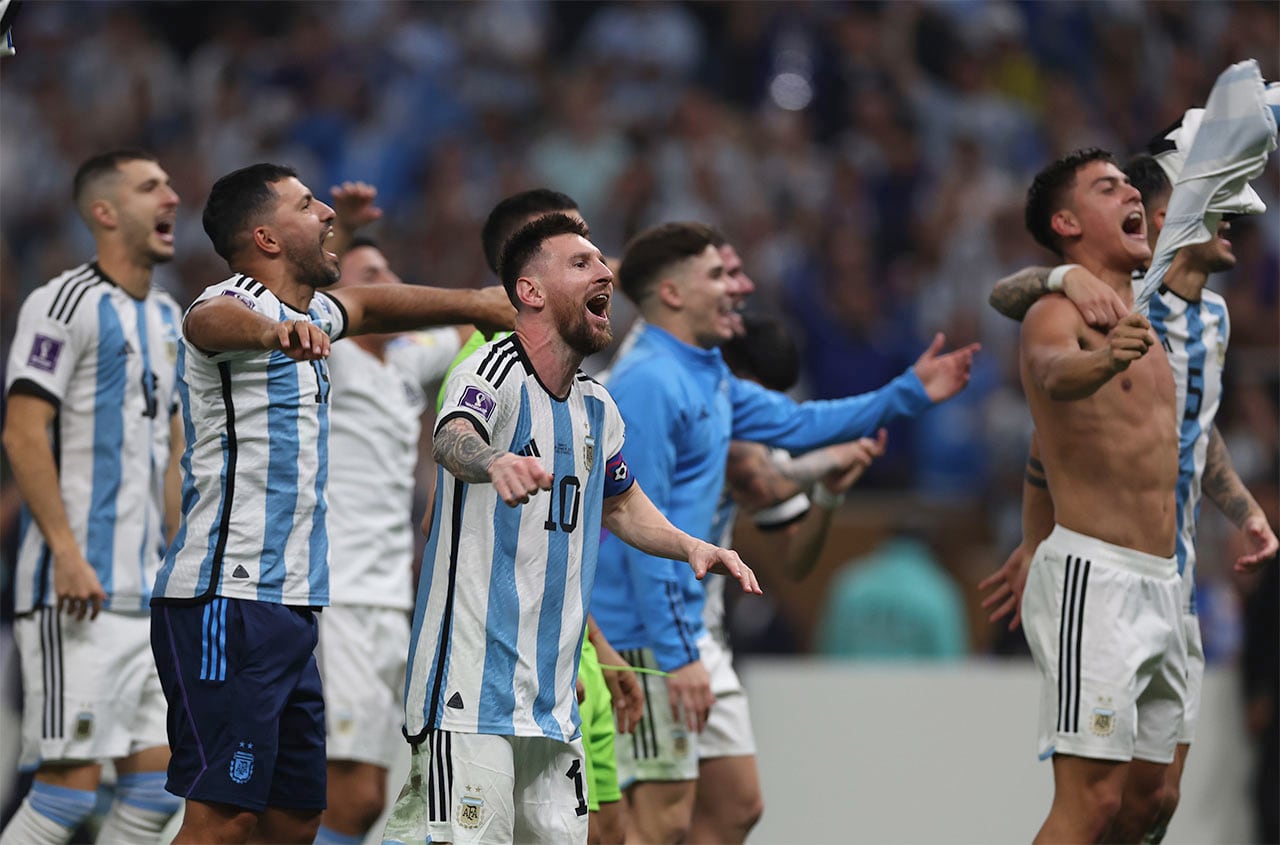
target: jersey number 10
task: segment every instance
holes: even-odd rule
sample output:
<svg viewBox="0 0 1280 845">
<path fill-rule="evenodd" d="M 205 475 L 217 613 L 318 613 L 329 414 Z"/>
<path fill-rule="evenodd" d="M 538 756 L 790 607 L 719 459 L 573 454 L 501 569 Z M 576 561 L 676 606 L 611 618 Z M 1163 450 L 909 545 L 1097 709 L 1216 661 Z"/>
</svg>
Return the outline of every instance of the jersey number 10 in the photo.
<svg viewBox="0 0 1280 845">
<path fill-rule="evenodd" d="M 580 508 L 580 481 L 575 475 L 561 477 L 558 487 L 553 486 L 552 495 L 548 497 L 548 515 L 544 525 L 544 530 L 551 531 L 561 530 L 566 533 L 572 532 L 577 526 Z M 555 517 L 558 503 L 558 519 Z"/>
</svg>

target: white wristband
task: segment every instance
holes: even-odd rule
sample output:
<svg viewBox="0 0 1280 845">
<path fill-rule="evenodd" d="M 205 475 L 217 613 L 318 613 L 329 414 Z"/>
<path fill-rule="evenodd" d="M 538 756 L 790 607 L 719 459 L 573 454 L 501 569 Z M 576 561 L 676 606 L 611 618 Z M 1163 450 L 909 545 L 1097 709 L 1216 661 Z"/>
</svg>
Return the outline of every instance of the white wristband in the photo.
<svg viewBox="0 0 1280 845">
<path fill-rule="evenodd" d="M 1080 265 L 1072 264 L 1064 264 L 1055 267 L 1051 270 L 1045 284 L 1046 290 L 1050 292 L 1059 292 L 1063 290 L 1065 278 L 1066 274 L 1071 270 L 1076 268 Z"/>
<path fill-rule="evenodd" d="M 824 483 L 819 482 L 814 484 L 809 498 L 817 505 L 825 509 L 830 510 L 837 508 L 845 501 L 845 493 L 838 494 L 832 493 Z"/>
</svg>

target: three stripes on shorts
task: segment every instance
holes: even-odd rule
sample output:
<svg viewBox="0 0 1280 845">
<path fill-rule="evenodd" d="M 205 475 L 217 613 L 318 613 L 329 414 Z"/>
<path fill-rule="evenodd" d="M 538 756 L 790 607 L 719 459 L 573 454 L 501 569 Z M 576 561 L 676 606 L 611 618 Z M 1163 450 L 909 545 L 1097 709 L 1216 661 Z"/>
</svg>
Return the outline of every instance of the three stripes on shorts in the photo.
<svg viewBox="0 0 1280 845">
<path fill-rule="evenodd" d="M 1058 716 L 1057 731 L 1063 733 L 1075 733 L 1080 731 L 1079 722 L 1083 626 L 1086 592 L 1091 562 L 1071 555 L 1066 558 L 1064 574 L 1062 606 L 1060 617 L 1058 683 Z"/>
</svg>

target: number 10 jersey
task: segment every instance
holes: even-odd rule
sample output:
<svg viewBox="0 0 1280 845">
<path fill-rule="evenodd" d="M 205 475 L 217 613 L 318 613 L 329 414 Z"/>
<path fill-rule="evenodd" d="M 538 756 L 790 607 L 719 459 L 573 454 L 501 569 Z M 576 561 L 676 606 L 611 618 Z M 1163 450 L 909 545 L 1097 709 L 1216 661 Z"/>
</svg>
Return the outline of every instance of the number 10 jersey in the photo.
<svg viewBox="0 0 1280 845">
<path fill-rule="evenodd" d="M 606 388 L 579 371 L 565 398 L 555 397 L 540 381 L 515 335 L 484 345 L 456 368 L 448 381 L 436 431 L 456 418 L 467 419 L 493 448 L 537 458 L 553 477 L 552 490 L 537 492 L 525 505 L 507 506 L 490 483 L 465 483 L 439 467 L 430 536 L 424 555 L 415 608 L 406 691 L 406 735 L 415 743 L 433 730 L 572 740 L 580 734 L 575 685 L 581 642 L 595 576 L 604 498 L 624 492 L 632 483 L 621 453 L 625 426 Z"/>
</svg>

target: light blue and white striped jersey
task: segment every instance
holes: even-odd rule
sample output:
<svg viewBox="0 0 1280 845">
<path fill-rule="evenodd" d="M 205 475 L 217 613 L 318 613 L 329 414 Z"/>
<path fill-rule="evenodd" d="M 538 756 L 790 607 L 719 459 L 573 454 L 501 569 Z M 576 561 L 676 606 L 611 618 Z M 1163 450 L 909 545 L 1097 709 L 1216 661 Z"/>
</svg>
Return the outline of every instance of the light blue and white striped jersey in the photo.
<svg viewBox="0 0 1280 845">
<path fill-rule="evenodd" d="M 406 334 L 388 343 L 382 361 L 350 339 L 333 344 L 329 360 L 332 389 L 329 478 L 327 488 L 327 533 L 330 539 L 330 591 L 332 604 L 386 607 L 407 610 L 413 607 L 412 570 L 416 526 L 412 525 L 412 504 L 422 415 L 461 345 L 456 329 L 448 327 Z"/>
<path fill-rule="evenodd" d="M 620 413 L 604 387 L 579 371 L 565 399 L 554 398 L 540 382 L 515 335 L 486 344 L 456 367 L 448 380 L 437 429 L 453 419 L 466 418 L 494 448 L 537 457 L 554 477 L 552 490 L 538 492 L 527 504 L 508 507 L 491 484 L 465 484 L 440 467 L 430 533 L 418 586 L 405 699 L 405 733 L 415 742 L 431 729 L 513 736 L 540 736 L 567 742 L 580 734 L 575 684 L 586 614 L 594 584 L 604 498 L 624 491 L 632 483 L 620 453 L 625 433 Z"/>
<path fill-rule="evenodd" d="M 154 602 L 200 602 L 219 596 L 302 606 L 325 606 L 329 600 L 328 545 L 325 522 L 329 435 L 329 378 L 327 361 L 295 361 L 279 351 L 240 351 L 211 354 L 196 348 L 184 335 L 179 351 L 178 374 L 187 445 L 183 457 L 182 519 L 177 536 L 156 579 Z M 337 300 L 317 290 L 306 313 L 299 313 L 250 276 L 237 275 L 205 290 L 191 307 L 217 296 L 230 296 L 273 320 L 310 320 L 336 341 L 346 329 L 346 314 Z"/>
<path fill-rule="evenodd" d="M 1217 293 L 1204 289 L 1199 302 L 1187 301 L 1163 286 L 1151 301 L 1149 312 L 1150 321 L 1166 350 L 1175 378 L 1179 432 L 1179 471 L 1176 496 L 1178 532 L 1176 550 L 1179 571 L 1183 578 L 1186 612 L 1194 612 L 1194 570 L 1196 559 L 1196 528 L 1200 510 L 1202 481 L 1210 435 L 1222 395 L 1222 378 L 1229 337 L 1229 318 L 1225 302 Z"/>
<path fill-rule="evenodd" d="M 76 539 L 108 596 L 106 608 L 121 612 L 145 611 L 164 550 L 163 479 L 170 451 L 170 416 L 176 411 L 175 380 L 180 309 L 170 296 L 157 288 L 139 301 L 113 283 L 94 262 L 67 271 L 31 293 L 21 308 L 7 369 L 7 391 L 40 396 L 58 407 L 50 432 L 65 511 Z M 14 590 L 17 613 L 56 603 L 51 552 L 24 505 Z"/>
</svg>

